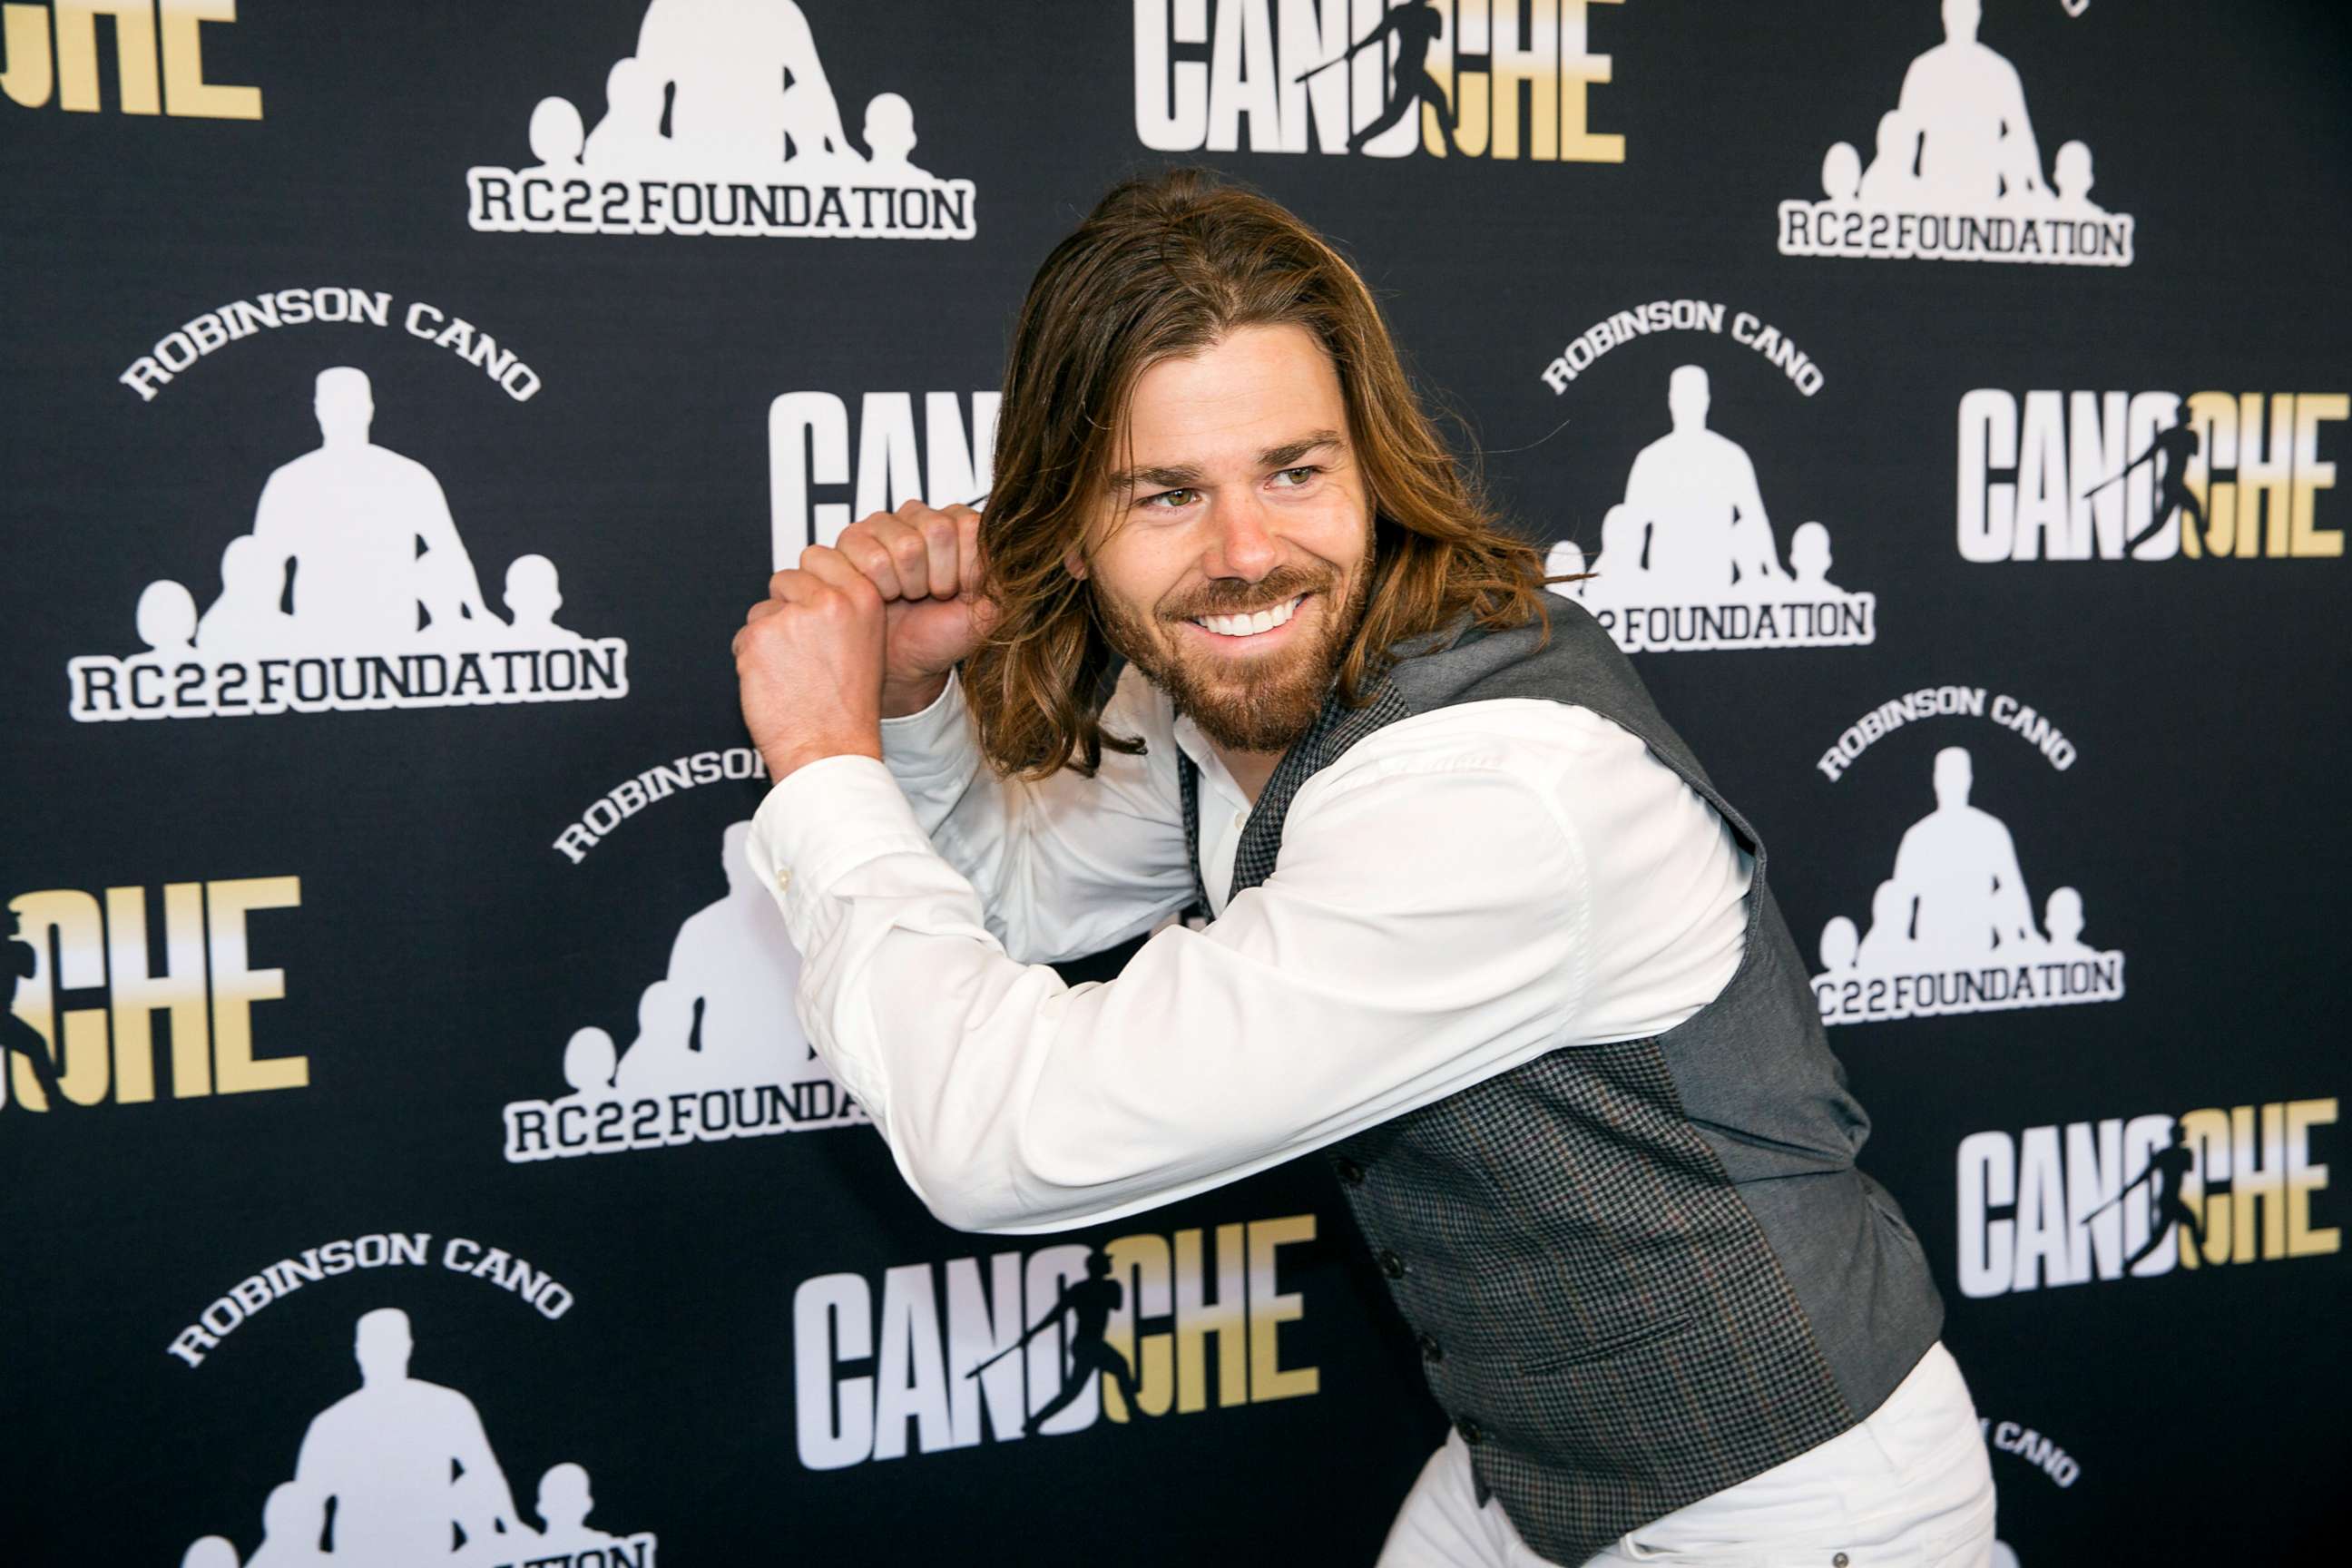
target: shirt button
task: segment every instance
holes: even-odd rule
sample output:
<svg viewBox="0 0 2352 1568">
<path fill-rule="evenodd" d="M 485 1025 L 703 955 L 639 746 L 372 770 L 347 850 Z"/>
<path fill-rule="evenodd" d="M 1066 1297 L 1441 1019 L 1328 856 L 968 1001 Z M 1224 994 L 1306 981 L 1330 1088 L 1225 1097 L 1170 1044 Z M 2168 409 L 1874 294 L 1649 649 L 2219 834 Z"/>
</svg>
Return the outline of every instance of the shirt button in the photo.
<svg viewBox="0 0 2352 1568">
<path fill-rule="evenodd" d="M 791 879 L 791 871 L 789 868 L 780 867 L 775 871 L 774 878 L 777 888 L 781 890 L 788 889 Z"/>
<path fill-rule="evenodd" d="M 1848 1568 L 1850 1559 L 1848 1553 L 1842 1552 L 1836 1552 L 1832 1561 L 1832 1568 Z"/>
<path fill-rule="evenodd" d="M 1343 1157 L 1335 1162 L 1335 1171 L 1341 1181 L 1350 1186 L 1360 1185 L 1366 1177 L 1364 1168 L 1355 1161 Z"/>
<path fill-rule="evenodd" d="M 1425 1361 L 1434 1363 L 1444 1361 L 1444 1349 L 1433 1336 L 1424 1331 L 1419 1335 L 1418 1342 L 1420 1351 Z"/>
<path fill-rule="evenodd" d="M 1483 1442 L 1484 1433 L 1479 1425 L 1471 1417 L 1465 1415 L 1458 1418 L 1455 1424 L 1457 1432 L 1466 1445 L 1475 1446 Z"/>
<path fill-rule="evenodd" d="M 1391 1249 L 1382 1248 L 1378 1255 L 1377 1262 L 1383 1274 L 1391 1279 L 1401 1279 L 1406 1271 L 1404 1261 Z"/>
<path fill-rule="evenodd" d="M 1244 813 L 1237 811 L 1233 815 L 1232 825 L 1236 831 L 1245 827 L 1246 816 Z"/>
</svg>

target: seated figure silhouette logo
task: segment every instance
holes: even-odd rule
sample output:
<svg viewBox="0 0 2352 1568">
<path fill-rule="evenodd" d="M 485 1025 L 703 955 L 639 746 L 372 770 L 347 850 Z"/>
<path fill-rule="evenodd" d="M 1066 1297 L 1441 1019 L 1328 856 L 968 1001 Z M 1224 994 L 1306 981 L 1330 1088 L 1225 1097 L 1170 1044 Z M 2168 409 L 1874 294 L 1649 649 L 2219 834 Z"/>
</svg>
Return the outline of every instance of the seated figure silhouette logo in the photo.
<svg viewBox="0 0 2352 1568">
<path fill-rule="evenodd" d="M 71 711 L 78 720 L 153 718 L 554 700 L 625 695 L 625 644 L 615 638 L 590 639 L 554 620 L 563 603 L 554 563 L 536 552 L 515 558 L 503 576 L 504 619 L 489 606 L 441 483 L 425 465 L 374 440 L 374 393 L 366 372 L 346 364 L 317 373 L 312 403 L 320 445 L 275 468 L 261 488 L 250 531 L 229 540 L 220 557 L 220 591 L 199 611 L 195 595 L 176 580 L 152 582 L 141 595 L 132 617 L 144 650 L 128 657 L 86 656 L 70 661 Z"/>
<path fill-rule="evenodd" d="M 1940 0 L 1943 41 L 1920 53 L 1906 72 L 1895 104 L 1877 119 L 1868 162 L 1849 142 L 1833 142 L 1821 163 L 1822 196 L 1780 204 L 1780 248 L 1783 254 L 1953 258 L 1961 259 L 2126 266 L 2132 260 L 2133 218 L 2110 213 L 2090 198 L 2094 176 L 2091 150 L 2079 140 L 2063 143 L 2046 174 L 2019 74 L 2011 61 L 1979 39 L 1981 0 Z"/>
<path fill-rule="evenodd" d="M 1812 981 L 1825 1024 L 2120 1000 L 2124 990 L 2124 953 L 2085 944 L 2085 900 L 2074 887 L 2057 888 L 2037 915 L 2008 826 L 1972 801 L 1975 765 L 1968 750 L 1954 745 L 1937 752 L 1933 765 L 1934 808 L 1905 831 L 1890 875 L 1874 890 L 1866 931 L 1843 914 L 1826 921 L 1818 948 L 1822 969 Z"/>
<path fill-rule="evenodd" d="M 1609 508 L 1601 524 L 1598 551 L 1586 567 L 1581 548 L 1569 541 L 1553 546 L 1548 573 L 1590 570 L 1584 582 L 1551 584 L 1553 592 L 1584 604 L 1626 651 L 1857 645 L 1874 640 L 1874 595 L 1844 591 L 1827 579 L 1832 562 L 1828 530 L 1816 521 L 1797 528 L 1788 565 L 1783 565 L 1750 458 L 1739 444 L 1709 426 L 1711 385 L 1703 367 L 1685 363 L 1671 372 L 1668 386 L 1669 431 L 1644 446 L 1633 461 L 1622 503 Z"/>
<path fill-rule="evenodd" d="M 562 1050 L 562 1072 L 570 1091 L 553 1100 L 519 1101 L 504 1107 L 506 1157 L 520 1162 L 861 1124 L 869 1121 L 862 1108 L 837 1083 L 806 1041 L 793 1011 L 800 963 L 779 910 L 751 873 L 744 851 L 751 824 L 740 821 L 726 828 L 719 848 L 729 892 L 685 920 L 673 942 L 667 973 L 643 990 L 627 1045 L 593 1025 L 574 1031 Z"/>
<path fill-rule="evenodd" d="M 461 1544 L 479 1547 L 515 1526 L 515 1506 L 474 1405 L 460 1393 L 409 1375 L 413 1342 L 408 1317 L 401 1309 L 383 1307 L 359 1318 L 354 1343 L 362 1384 L 313 1418 L 302 1440 L 285 1514 L 302 1538 L 332 1504 L 329 1547 L 332 1558 L 388 1567 L 448 1558 Z"/>
<path fill-rule="evenodd" d="M 234 1543 L 220 1536 L 201 1537 L 183 1554 L 182 1568 L 411 1568 L 438 1563 L 457 1568 L 518 1568 L 521 1563 L 570 1564 L 584 1552 L 593 1563 L 652 1565 L 658 1542 L 648 1532 L 619 1537 L 585 1523 L 593 1504 L 587 1470 L 568 1460 L 546 1470 L 537 1492 L 538 1530 L 520 1516 L 474 1403 L 459 1392 L 411 1375 L 414 1340 L 407 1312 L 389 1307 L 366 1311 L 357 1321 L 354 1343 L 362 1384 L 312 1418 L 301 1440 L 292 1479 L 272 1488 L 262 1508 L 264 1538 L 241 1565 Z"/>
<path fill-rule="evenodd" d="M 601 111 L 556 96 L 542 99 L 529 115 L 526 137 L 534 162 L 520 170 L 483 164 L 467 171 L 470 226 L 494 232 L 971 238 L 975 232 L 974 187 L 969 179 L 938 177 L 914 161 L 919 140 L 913 104 L 896 90 L 866 100 L 854 138 L 805 10 L 793 0 L 649 0 L 633 54 L 614 63 L 605 75 Z M 822 8 L 836 23 L 857 17 L 856 8 L 836 5 Z"/>
</svg>

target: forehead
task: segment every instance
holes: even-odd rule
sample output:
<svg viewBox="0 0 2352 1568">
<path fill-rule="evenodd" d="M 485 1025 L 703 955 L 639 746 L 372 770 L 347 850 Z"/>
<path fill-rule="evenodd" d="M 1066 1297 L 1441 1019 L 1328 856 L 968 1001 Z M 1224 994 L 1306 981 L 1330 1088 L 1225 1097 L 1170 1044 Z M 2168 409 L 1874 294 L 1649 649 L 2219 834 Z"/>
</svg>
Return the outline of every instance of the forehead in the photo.
<svg viewBox="0 0 2352 1568">
<path fill-rule="evenodd" d="M 1193 355 L 1158 361 L 1139 376 L 1129 408 L 1125 433 L 1136 466 L 1252 464 L 1259 453 L 1312 429 L 1345 429 L 1344 401 L 1335 365 L 1317 337 L 1300 326 L 1286 325 L 1242 327 Z"/>
</svg>

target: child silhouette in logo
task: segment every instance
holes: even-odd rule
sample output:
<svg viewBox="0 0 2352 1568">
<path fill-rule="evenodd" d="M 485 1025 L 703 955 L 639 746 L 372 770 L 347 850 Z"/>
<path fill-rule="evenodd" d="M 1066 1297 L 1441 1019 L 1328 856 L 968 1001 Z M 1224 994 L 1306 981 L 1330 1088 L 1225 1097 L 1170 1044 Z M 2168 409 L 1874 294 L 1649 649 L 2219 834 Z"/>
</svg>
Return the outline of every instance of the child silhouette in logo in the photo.
<svg viewBox="0 0 2352 1568">
<path fill-rule="evenodd" d="M 274 1488 L 264 1505 L 264 1539 L 243 1568 L 326 1568 L 331 1560 L 317 1547 L 327 1521 L 322 1501 L 290 1481 Z"/>
<path fill-rule="evenodd" d="M 142 593 L 134 612 L 134 625 L 146 651 L 133 657 L 131 662 L 167 665 L 193 656 L 198 623 L 194 602 L 187 589 L 177 581 L 163 580 L 150 584 Z"/>
<path fill-rule="evenodd" d="M 506 640 L 520 646 L 541 647 L 574 645 L 583 640 L 579 634 L 555 625 L 553 617 L 563 603 L 556 565 L 544 555 L 533 553 L 518 557 L 507 569 L 502 597 L 511 617 Z"/>
<path fill-rule="evenodd" d="M 280 606 L 286 587 L 286 558 L 272 558 L 261 542 L 248 533 L 229 541 L 221 559 L 222 593 L 196 624 L 195 644 L 205 654 L 221 657 L 286 652 L 295 641 L 293 619 Z"/>
<path fill-rule="evenodd" d="M 867 104 L 863 125 L 864 138 L 871 156 L 865 178 L 873 183 L 915 187 L 933 183 L 934 176 L 910 163 L 909 155 L 917 142 L 911 104 L 900 94 L 887 92 L 876 96 Z"/>
<path fill-rule="evenodd" d="M 584 1522 L 594 1505 L 587 1470 L 577 1463 L 566 1462 L 553 1466 L 543 1474 L 537 1491 L 537 1510 L 544 1524 L 537 1547 L 542 1552 L 574 1554 L 610 1546 L 614 1537 Z"/>
</svg>

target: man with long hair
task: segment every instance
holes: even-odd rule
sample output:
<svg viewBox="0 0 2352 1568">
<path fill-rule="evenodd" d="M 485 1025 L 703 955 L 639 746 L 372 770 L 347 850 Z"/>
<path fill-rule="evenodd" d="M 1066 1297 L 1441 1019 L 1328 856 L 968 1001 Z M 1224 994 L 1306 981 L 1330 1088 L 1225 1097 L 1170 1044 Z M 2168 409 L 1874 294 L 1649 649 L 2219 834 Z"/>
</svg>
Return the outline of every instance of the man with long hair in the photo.
<svg viewBox="0 0 2352 1568">
<path fill-rule="evenodd" d="M 950 1226 L 1015 1234 L 1123 1217 L 1315 1151 L 1329 1163 L 1453 1426 L 1392 1524 L 1381 1561 L 1391 1565 L 1747 1560 L 1756 1547 L 1981 1564 L 1993 1531 L 1990 1467 L 1920 1247 L 1891 1196 L 1853 1165 L 1869 1124 L 1824 1041 L 1804 969 L 1766 883 L 1767 857 L 1590 615 L 1543 592 L 1543 556 L 1491 515 L 1415 397 L 1370 292 L 1331 246 L 1276 204 L 1183 170 L 1115 188 L 1038 270 L 1014 329 L 986 510 L 914 504 L 864 519 L 777 576 L 734 640 L 744 716 L 775 780 L 748 847 L 803 956 L 797 1007 L 816 1048 L 876 1121 L 908 1184 Z M 1115 981 L 1070 986 L 1047 965 L 1150 932 Z"/>
</svg>

